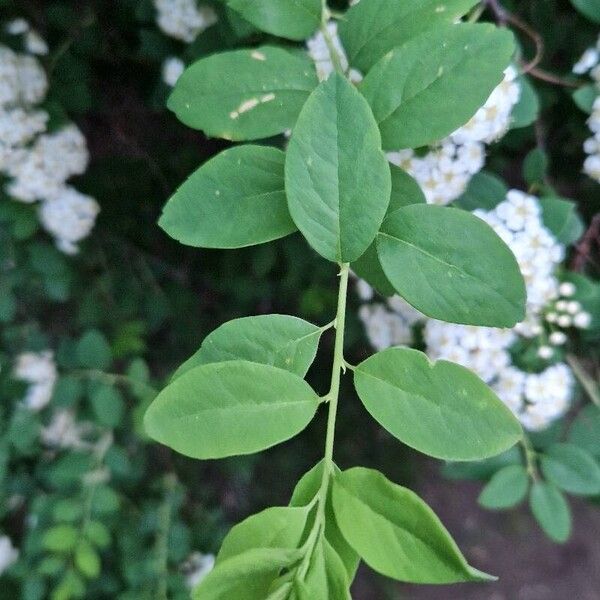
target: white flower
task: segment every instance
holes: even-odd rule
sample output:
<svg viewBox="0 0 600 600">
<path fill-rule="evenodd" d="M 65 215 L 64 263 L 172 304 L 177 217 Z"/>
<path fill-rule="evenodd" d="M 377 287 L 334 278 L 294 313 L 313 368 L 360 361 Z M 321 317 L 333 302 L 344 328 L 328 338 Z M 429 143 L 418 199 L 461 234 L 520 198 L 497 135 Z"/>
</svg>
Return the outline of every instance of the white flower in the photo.
<svg viewBox="0 0 600 600">
<path fill-rule="evenodd" d="M 154 5 L 157 11 L 157 23 L 160 29 L 166 34 L 176 39 L 189 43 L 193 42 L 200 33 L 217 22 L 217 16 L 214 10 L 209 6 L 198 6 L 196 0 L 154 0 Z"/>
<path fill-rule="evenodd" d="M 559 288 L 559 292 L 562 297 L 569 297 L 573 296 L 576 292 L 576 286 L 571 282 L 564 282 L 560 284 Z"/>
<path fill-rule="evenodd" d="M 600 58 L 600 54 L 597 48 L 591 47 L 586 50 L 583 54 L 579 60 L 573 67 L 572 71 L 576 74 L 581 75 L 586 73 L 598 64 Z"/>
<path fill-rule="evenodd" d="M 199 585 L 204 578 L 211 572 L 214 567 L 215 561 L 215 556 L 211 554 L 203 554 L 199 552 L 193 552 L 182 566 L 185 577 L 186 584 L 189 589 L 192 589 Z"/>
<path fill-rule="evenodd" d="M 62 409 L 56 411 L 52 416 L 50 423 L 45 427 L 41 427 L 40 434 L 41 442 L 46 446 L 58 448 L 69 448 L 83 450 L 88 450 L 92 448 L 92 445 L 84 440 L 84 437 L 92 431 L 92 426 L 88 423 L 80 423 L 76 422 L 74 414 L 68 410 Z"/>
<path fill-rule="evenodd" d="M 368 338 L 373 347 L 379 350 L 392 346 L 399 345 L 407 345 L 413 342 L 412 331 L 410 325 L 400 316 L 386 309 L 385 305 L 377 304 L 371 305 L 363 305 L 359 311 L 359 316 L 365 327 Z"/>
<path fill-rule="evenodd" d="M 537 353 L 539 357 L 545 360 L 549 360 L 553 356 L 554 352 L 554 350 L 549 346 L 544 345 L 539 347 Z"/>
<path fill-rule="evenodd" d="M 0 535 L 0 576 L 18 560 L 19 552 L 13 545 L 11 539 L 5 535 Z"/>
<path fill-rule="evenodd" d="M 367 301 L 372 299 L 374 295 L 374 291 L 372 287 L 365 281 L 359 278 L 356 283 L 356 290 L 359 298 L 364 301 Z"/>
<path fill-rule="evenodd" d="M 23 353 L 17 357 L 15 368 L 15 377 L 30 384 L 23 400 L 26 407 L 33 411 L 38 411 L 44 408 L 49 402 L 51 398 L 57 378 L 57 371 L 52 351 L 44 351 L 39 353 L 29 352 Z"/>
<path fill-rule="evenodd" d="M 573 321 L 574 326 L 580 329 L 585 329 L 589 327 L 591 323 L 592 319 L 590 313 L 582 311 L 574 316 Z"/>
<path fill-rule="evenodd" d="M 45 230 L 55 237 L 58 248 L 67 254 L 74 254 L 78 252 L 76 243 L 88 236 L 93 227 L 100 208 L 97 202 L 92 198 L 79 192 L 74 188 L 66 186 L 58 191 L 54 196 L 42 202 L 39 211 L 41 223 Z"/>
<path fill-rule="evenodd" d="M 521 90 L 517 80 L 517 71 L 513 66 L 509 66 L 504 72 L 504 79 L 493 91 L 486 102 L 466 124 L 451 134 L 451 139 L 460 144 L 471 142 L 482 142 L 488 144 L 492 143 L 504 135 L 509 128 L 512 109 L 519 99 Z"/>
<path fill-rule="evenodd" d="M 169 57 L 164 60 L 162 67 L 162 79 L 169 87 L 174 87 L 185 68 L 185 63 L 177 57 Z"/>
<path fill-rule="evenodd" d="M 557 346 L 565 344 L 567 340 L 567 337 L 565 333 L 561 331 L 555 331 L 550 334 L 549 339 L 550 343 Z"/>
</svg>

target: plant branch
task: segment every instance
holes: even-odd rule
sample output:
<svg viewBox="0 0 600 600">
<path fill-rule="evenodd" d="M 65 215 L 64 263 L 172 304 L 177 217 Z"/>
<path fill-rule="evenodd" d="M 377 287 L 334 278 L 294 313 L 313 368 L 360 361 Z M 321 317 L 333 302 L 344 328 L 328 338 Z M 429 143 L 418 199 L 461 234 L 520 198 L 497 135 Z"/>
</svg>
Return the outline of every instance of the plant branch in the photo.
<svg viewBox="0 0 600 600">
<path fill-rule="evenodd" d="M 329 52 L 330 58 L 336 72 L 344 75 L 344 69 L 337 50 L 336 49 L 332 38 L 327 27 L 327 24 L 330 13 L 327 5 L 326 0 L 322 0 L 322 16 L 320 30 L 323 36 Z"/>
<path fill-rule="evenodd" d="M 600 390 L 597 383 L 589 376 L 577 358 L 573 354 L 568 354 L 566 360 L 571 367 L 577 379 L 593 403 L 600 408 Z"/>
<path fill-rule="evenodd" d="M 533 447 L 529 438 L 525 432 L 520 442 L 522 447 L 525 460 L 526 464 L 526 468 L 528 473 L 530 477 L 534 482 L 539 481 L 540 477 L 537 467 L 536 458 L 537 454 Z"/>
</svg>

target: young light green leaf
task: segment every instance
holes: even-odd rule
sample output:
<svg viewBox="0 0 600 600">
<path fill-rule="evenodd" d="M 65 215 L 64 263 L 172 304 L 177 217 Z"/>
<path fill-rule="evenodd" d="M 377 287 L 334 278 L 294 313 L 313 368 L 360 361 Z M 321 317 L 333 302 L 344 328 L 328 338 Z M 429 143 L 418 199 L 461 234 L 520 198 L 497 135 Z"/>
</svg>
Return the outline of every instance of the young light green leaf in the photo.
<svg viewBox="0 0 600 600">
<path fill-rule="evenodd" d="M 262 146 L 247 145 L 230 148 L 219 154 L 200 167 L 182 184 L 164 207 L 159 224 L 166 233 L 186 245 L 209 248 L 237 248 L 267 242 L 285 236 L 297 230 L 289 214 L 284 188 L 284 153 L 278 149 Z"/>
<path fill-rule="evenodd" d="M 577 241 L 584 234 L 585 227 L 583 222 L 577 211 L 576 204 L 572 201 L 556 197 L 542 197 L 539 200 L 542 211 L 542 217 L 544 225 L 551 231 L 556 239 L 562 244 L 569 245 Z"/>
<path fill-rule="evenodd" d="M 254 548 L 282 548 L 293 549 L 299 547 L 306 524 L 309 511 L 308 507 L 271 507 L 246 519 L 232 528 L 224 540 L 217 558 L 217 565 L 226 560 Z"/>
<path fill-rule="evenodd" d="M 450 322 L 495 327 L 511 327 L 524 318 L 525 306 L 525 285 L 517 262 L 512 252 L 488 224 L 477 217 L 459 209 L 430 205 L 413 205 L 395 211 L 385 219 L 377 239 L 377 251 L 385 274 L 398 293 L 413 306 L 430 317 Z"/>
<path fill-rule="evenodd" d="M 292 437 L 304 429 L 315 414 L 319 401 L 315 393 L 305 381 L 293 373 L 272 366 L 240 360 L 209 364 L 193 368 L 169 384 L 151 404 L 144 418 L 147 433 L 154 439 L 185 455 L 200 459 L 221 458 L 228 456 L 253 453 L 265 449 Z"/>
<path fill-rule="evenodd" d="M 526 469 L 521 465 L 512 465 L 503 468 L 495 473 L 488 483 L 483 489 L 479 496 L 478 500 L 479 504 L 488 509 L 496 510 L 509 508 L 513 507 L 519 503 L 526 497 L 529 483 L 529 479 Z"/>
<path fill-rule="evenodd" d="M 42 546 L 47 550 L 55 552 L 67 552 L 71 550 L 76 546 L 79 536 L 79 532 L 76 528 L 69 524 L 60 524 L 52 527 L 45 532 L 42 541 Z"/>
<path fill-rule="evenodd" d="M 335 552 L 342 561 L 349 581 L 353 580 L 358 567 L 359 559 L 358 555 L 348 543 L 337 526 L 331 501 L 331 486 L 326 500 L 325 527 L 325 538 L 331 545 Z M 308 506 L 319 490 L 322 479 L 323 461 L 320 461 L 300 479 L 295 488 L 289 506 Z M 334 465 L 334 475 L 340 473 L 339 468 Z"/>
<path fill-rule="evenodd" d="M 489 210 L 493 210 L 500 202 L 504 201 L 509 190 L 505 183 L 501 179 L 489 172 L 485 171 L 481 171 L 473 176 L 468 185 L 465 191 L 454 203 L 454 205 L 468 211 L 472 211 L 478 209 Z"/>
<path fill-rule="evenodd" d="M 371 356 L 355 368 L 354 381 L 359 397 L 371 415 L 396 438 L 419 451 L 437 458 L 452 460 L 473 460 L 486 458 L 503 452 L 516 443 L 523 434 L 520 425 L 506 405 L 470 370 L 460 365 L 442 360 L 432 363 L 423 352 L 403 347 L 393 347 Z"/>
<path fill-rule="evenodd" d="M 352 84 L 340 75 L 334 73 L 314 91 L 304 106 L 293 132 L 286 155 L 285 176 L 289 210 L 293 220 L 313 248 L 329 261 L 351 262 L 363 254 L 375 237 L 389 204 L 391 184 L 388 163 L 381 149 L 381 140 L 377 126 L 368 105 Z"/>
<path fill-rule="evenodd" d="M 593 104 L 598 94 L 596 84 L 588 84 L 590 85 L 585 85 L 578 88 L 572 93 L 572 98 L 579 109 L 590 115 L 593 109 Z"/>
<path fill-rule="evenodd" d="M 525 180 L 530 186 L 536 184 L 543 184 L 547 172 L 549 159 L 545 151 L 539 147 L 535 147 L 526 155 L 523 164 L 523 175 Z"/>
<path fill-rule="evenodd" d="M 321 0 L 226 0 L 228 6 L 249 22 L 261 30 L 283 38 L 301 41 L 310 36 L 319 26 L 321 19 Z"/>
<path fill-rule="evenodd" d="M 94 548 L 87 540 L 81 540 L 76 548 L 74 556 L 74 562 L 76 567 L 82 574 L 90 579 L 94 579 L 99 576 L 101 568 L 100 558 L 97 551 Z"/>
<path fill-rule="evenodd" d="M 196 366 L 240 359 L 274 366 L 304 377 L 315 357 L 319 342 L 323 329 L 299 318 L 287 315 L 269 314 L 235 319 L 225 323 L 209 334 L 204 340 L 199 350 L 178 368 L 173 377 L 178 377 Z"/>
<path fill-rule="evenodd" d="M 370 104 L 381 131 L 384 150 L 420 147 L 441 139 L 468 121 L 485 102 L 493 90 L 500 82 L 514 50 L 513 36 L 509 31 L 486 24 L 462 24 L 433 29 L 415 38 L 406 44 L 387 53 L 368 73 L 359 88 Z"/>
<path fill-rule="evenodd" d="M 493 578 L 469 566 L 453 539 L 432 510 L 413 492 L 389 481 L 379 472 L 369 469 L 357 467 L 343 472 L 334 478 L 332 495 L 335 515 L 344 536 L 365 562 L 377 572 L 401 581 L 416 583 L 452 583 L 464 581 L 485 581 Z"/>
<path fill-rule="evenodd" d="M 600 467 L 594 457 L 585 450 L 572 444 L 560 443 L 549 447 L 541 457 L 541 468 L 545 477 L 559 488 L 574 495 L 600 495 Z M 600 432 L 596 432 L 599 436 Z"/>
<path fill-rule="evenodd" d="M 600 23 L 600 0 L 571 0 L 571 3 L 584 15 L 591 20 L 597 23 Z"/>
<path fill-rule="evenodd" d="M 301 557 L 298 550 L 267 548 L 249 550 L 224 561 L 211 571 L 193 591 L 192 596 L 193 600 L 264 600 L 268 597 L 271 586 L 277 578 L 281 570 L 291 565 Z"/>
<path fill-rule="evenodd" d="M 294 589 L 297 600 L 315 600 L 319 599 L 344 600 L 351 600 L 347 575 L 342 561 L 325 537 L 321 536 L 315 547 L 308 571 L 305 580 L 296 580 Z"/>
<path fill-rule="evenodd" d="M 351 8 L 340 22 L 339 31 L 342 44 L 346 51 L 351 65 L 362 71 L 366 72 L 389 51 L 428 30 L 437 28 L 443 24 L 452 24 L 476 4 L 476 0 L 380 0 L 369 0 L 360 3 Z"/>
<path fill-rule="evenodd" d="M 188 67 L 179 79 L 168 101 L 168 106 L 182 122 L 191 127 L 202 130 L 208 135 L 233 140 L 250 140 L 264 138 L 278 134 L 293 126 L 304 103 L 318 82 L 314 66 L 307 56 L 270 46 L 264 46 L 257 49 L 237 50 L 216 54 L 199 60 Z"/>
<path fill-rule="evenodd" d="M 536 520 L 543 530 L 550 538 L 556 542 L 563 543 L 569 538 L 571 531 L 571 512 L 568 504 L 564 496 L 557 487 L 550 483 L 542 482 L 535 482 L 532 487 L 529 500 L 531 510 Z"/>
</svg>

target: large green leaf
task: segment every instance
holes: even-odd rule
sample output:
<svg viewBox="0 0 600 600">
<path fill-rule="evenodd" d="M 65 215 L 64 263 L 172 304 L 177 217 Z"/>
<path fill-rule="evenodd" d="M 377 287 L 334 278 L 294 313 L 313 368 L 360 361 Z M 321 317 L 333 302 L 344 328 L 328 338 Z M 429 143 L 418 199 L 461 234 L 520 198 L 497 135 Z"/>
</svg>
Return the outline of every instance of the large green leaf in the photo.
<svg viewBox="0 0 600 600">
<path fill-rule="evenodd" d="M 333 505 L 337 521 L 347 540 L 369 566 L 380 573 L 401 581 L 419 583 L 447 583 L 489 580 L 489 576 L 469 566 L 456 544 L 432 510 L 413 492 L 389 481 L 378 471 L 357 467 L 346 471 L 335 477 L 333 487 Z"/>
<path fill-rule="evenodd" d="M 314 359 L 323 329 L 299 318 L 287 315 L 271 314 L 240 318 L 225 323 L 209 334 L 204 340 L 199 350 L 177 369 L 173 377 L 178 377 L 196 366 L 240 359 L 275 366 L 304 377 Z"/>
<path fill-rule="evenodd" d="M 344 564 L 349 581 L 353 580 L 358 567 L 359 559 L 358 555 L 347 542 L 340 531 L 335 519 L 331 502 L 331 485 L 326 499 L 325 518 L 325 537 Z M 295 488 L 289 506 L 304 506 L 309 505 L 319 490 L 321 484 L 324 462 L 320 461 L 300 479 Z M 334 465 L 333 476 L 341 471 Z"/>
<path fill-rule="evenodd" d="M 389 204 L 391 185 L 388 163 L 381 149 L 381 138 L 369 106 L 352 84 L 338 74 L 333 74 L 315 90 L 306 103 L 299 117 L 288 147 L 285 166 L 286 189 L 291 216 L 312 247 L 320 254 L 331 261 L 350 262 L 358 258 L 368 247 L 375 237 Z"/>
<path fill-rule="evenodd" d="M 568 440 L 571 444 L 574 444 L 582 448 L 597 458 L 600 458 L 600 408 L 594 404 L 587 404 L 577 415 L 572 423 L 569 431 Z"/>
<path fill-rule="evenodd" d="M 571 3 L 584 15 L 591 20 L 595 22 L 600 23 L 600 0 L 571 0 Z"/>
<path fill-rule="evenodd" d="M 525 304 L 525 285 L 516 260 L 510 249 L 484 221 L 462 210 L 431 205 L 412 205 L 397 210 L 386 218 L 377 239 L 377 251 L 385 274 L 398 293 L 417 309 L 430 317 L 451 322 L 494 327 L 511 327 L 524 318 Z"/>
<path fill-rule="evenodd" d="M 165 206 L 159 224 L 170 236 L 187 245 L 208 248 L 237 248 L 267 242 L 292 233 L 296 228 L 289 214 L 284 188 L 284 153 L 277 149 L 263 146 L 248 145 L 231 148 L 219 154 L 200 167 L 181 185 Z"/>
<path fill-rule="evenodd" d="M 154 439 L 185 455 L 200 459 L 220 458 L 233 455 L 253 453 L 289 439 L 304 429 L 313 417 L 319 402 L 318 397 L 306 382 L 295 374 L 272 366 L 240 360 L 198 366 L 177 378 L 164 389 L 153 402 L 146 413 L 144 421 L 147 432 Z"/>
<path fill-rule="evenodd" d="M 369 0 L 360 3 L 350 9 L 340 23 L 339 30 L 342 43 L 348 55 L 351 65 L 366 72 L 381 58 L 392 49 L 403 44 L 425 31 L 438 27 L 442 24 L 452 24 L 476 4 L 476 0 Z"/>
<path fill-rule="evenodd" d="M 575 495 L 600 495 L 600 467 L 594 457 L 585 450 L 572 444 L 561 443 L 550 446 L 541 457 L 541 466 L 544 476 L 562 490 Z M 595 433 L 600 436 L 600 431 Z"/>
<path fill-rule="evenodd" d="M 511 508 L 523 500 L 527 494 L 529 480 L 528 473 L 522 465 L 511 465 L 501 469 L 495 473 L 488 483 L 483 489 L 478 499 L 479 503 L 486 508 L 495 510 Z"/>
<path fill-rule="evenodd" d="M 391 150 L 420 147 L 441 139 L 468 121 L 485 102 L 493 90 L 503 80 L 503 72 L 509 63 L 514 49 L 513 35 L 508 31 L 488 24 L 463 24 L 439 28 L 425 33 L 386 54 L 371 70 L 360 85 L 360 90 L 369 102 L 381 130 L 383 147 Z"/>
<path fill-rule="evenodd" d="M 394 436 L 411 447 L 435 457 L 450 460 L 476 460 L 496 455 L 514 445 L 522 435 L 521 427 L 511 412 L 484 383 L 470 370 L 460 365 L 442 360 L 432 363 L 424 353 L 413 349 L 394 347 L 375 354 L 358 365 L 355 370 L 354 381 L 358 394 L 369 413 Z"/>
<path fill-rule="evenodd" d="M 320 26 L 322 5 L 320 0 L 226 0 L 228 6 L 240 14 L 243 18 L 262 30 L 271 34 L 293 40 L 303 40 L 308 37 Z"/>
<path fill-rule="evenodd" d="M 271 507 L 246 519 L 232 528 L 224 540 L 217 558 L 217 565 L 228 559 L 254 548 L 282 548 L 293 549 L 299 547 L 306 523 L 309 511 L 307 507 Z"/>
<path fill-rule="evenodd" d="M 196 600 L 264 600 L 268 597 L 272 585 L 278 577 L 281 570 L 288 567 L 301 557 L 298 550 L 267 548 L 249 550 L 225 561 L 208 574 L 193 591 L 192 598 Z"/>
<path fill-rule="evenodd" d="M 532 512 L 536 520 L 547 535 L 553 540 L 560 543 L 564 542 L 570 537 L 572 522 L 570 508 L 564 496 L 557 487 L 550 483 L 542 482 L 535 482 L 532 487 L 529 500 Z"/>
<path fill-rule="evenodd" d="M 304 103 L 318 82 L 314 66 L 307 56 L 271 46 L 264 46 L 257 49 L 236 50 L 217 54 L 199 60 L 188 67 L 179 79 L 168 101 L 168 106 L 182 122 L 191 127 L 202 130 L 208 135 L 233 140 L 253 140 L 278 134 L 293 126 Z"/>
</svg>

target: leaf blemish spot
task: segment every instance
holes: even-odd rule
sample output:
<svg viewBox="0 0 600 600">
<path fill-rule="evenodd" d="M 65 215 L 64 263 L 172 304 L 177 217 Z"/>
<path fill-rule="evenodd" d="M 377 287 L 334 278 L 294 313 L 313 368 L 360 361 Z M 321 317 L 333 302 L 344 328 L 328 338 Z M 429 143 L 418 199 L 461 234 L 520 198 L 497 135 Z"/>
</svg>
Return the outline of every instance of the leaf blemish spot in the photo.
<svg viewBox="0 0 600 600">
<path fill-rule="evenodd" d="M 261 61 L 266 61 L 266 56 L 261 52 L 255 50 L 251 53 L 251 57 L 256 60 Z"/>
<path fill-rule="evenodd" d="M 259 100 L 256 98 L 252 98 L 241 103 L 237 110 L 232 111 L 229 115 L 231 119 L 237 119 L 240 115 L 253 109 L 259 104 Z"/>
</svg>

